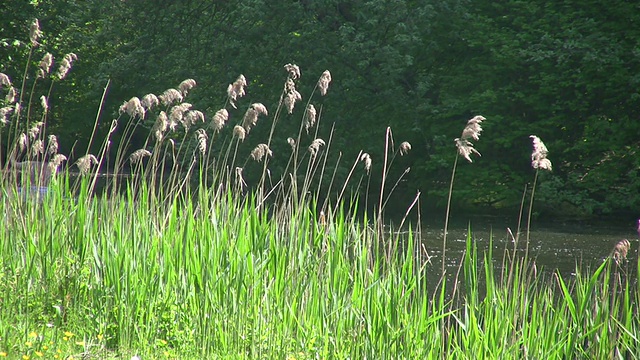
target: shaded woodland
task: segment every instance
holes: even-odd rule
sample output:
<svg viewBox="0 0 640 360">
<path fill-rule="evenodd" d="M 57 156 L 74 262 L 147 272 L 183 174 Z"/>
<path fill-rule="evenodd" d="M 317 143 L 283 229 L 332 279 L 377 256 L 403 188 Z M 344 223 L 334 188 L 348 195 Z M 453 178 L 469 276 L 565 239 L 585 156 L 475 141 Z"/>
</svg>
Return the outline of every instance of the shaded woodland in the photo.
<svg viewBox="0 0 640 360">
<path fill-rule="evenodd" d="M 542 174 L 536 192 L 536 214 L 554 216 L 637 216 L 640 199 L 640 3 L 625 1 L 568 1 L 545 4 L 532 1 L 433 1 L 361 0 L 275 1 L 263 0 L 229 1 L 44 0 L 40 1 L 5 1 L 0 6 L 0 71 L 20 81 L 29 49 L 29 24 L 37 17 L 44 33 L 35 55 L 29 60 L 35 63 L 48 51 L 57 59 L 72 51 L 79 57 L 65 82 L 56 83 L 49 101 L 48 132 L 58 135 L 60 151 L 71 156 L 88 145 L 105 85 L 111 81 L 98 123 L 99 133 L 105 134 L 120 105 L 133 96 L 161 92 L 191 77 L 198 82 L 189 99 L 209 120 L 227 101 L 226 87 L 242 73 L 248 79 L 247 95 L 238 102 L 238 110 L 230 112 L 230 123 L 238 122 L 249 104 L 260 101 L 270 110 L 277 106 L 286 74 L 282 65 L 294 62 L 303 72 L 297 88 L 306 103 L 322 71 L 330 69 L 333 80 L 328 96 L 311 101 L 321 111 L 317 135 L 331 142 L 331 150 L 342 155 L 336 180 L 345 179 L 355 156 L 362 150 L 372 155 L 372 174 L 381 173 L 385 128 L 390 125 L 397 143 L 410 141 L 413 151 L 397 160 L 391 178 L 398 178 L 405 168 L 411 169 L 399 184 L 391 206 L 404 210 L 419 189 L 423 194 L 423 208 L 444 208 L 455 152 L 454 142 L 468 119 L 480 113 L 485 117 L 483 138 L 475 144 L 482 157 L 458 167 L 453 205 L 459 209 L 509 211 L 518 210 L 526 184 L 532 181 L 530 134 L 538 135 L 548 146 L 554 172 Z M 303 105 L 292 114 L 284 116 L 275 133 L 270 171 L 279 177 L 286 165 L 287 137 L 298 132 Z M 257 126 L 241 149 L 247 153 L 268 134 L 270 126 Z M 131 139 L 130 150 L 141 148 L 150 128 L 141 127 L 140 134 Z M 371 189 L 379 188 L 380 176 L 373 175 Z M 225 133 L 232 134 L 228 125 L 216 146 L 223 146 Z"/>
</svg>

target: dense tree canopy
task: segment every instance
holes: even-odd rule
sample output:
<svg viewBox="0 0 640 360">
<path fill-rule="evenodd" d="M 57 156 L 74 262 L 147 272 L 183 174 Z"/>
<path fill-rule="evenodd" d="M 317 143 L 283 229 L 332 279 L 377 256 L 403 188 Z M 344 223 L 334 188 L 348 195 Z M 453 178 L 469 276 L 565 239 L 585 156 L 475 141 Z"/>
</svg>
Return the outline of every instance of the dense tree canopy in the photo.
<svg viewBox="0 0 640 360">
<path fill-rule="evenodd" d="M 502 2 L 454 0 L 435 1 L 365 0 L 274 1 L 264 0 L 225 1 L 45 0 L 2 2 L 0 71 L 20 80 L 27 57 L 29 23 L 37 17 L 45 34 L 33 62 L 49 51 L 58 59 L 71 50 L 80 58 L 66 81 L 55 84 L 51 99 L 50 131 L 59 135 L 62 149 L 87 147 L 104 88 L 110 82 L 98 129 L 105 133 L 120 104 L 131 97 L 161 92 L 189 77 L 199 82 L 189 100 L 209 117 L 226 104 L 226 86 L 243 73 L 249 82 L 247 95 L 231 113 L 231 122 L 238 122 L 249 103 L 260 102 L 276 110 L 285 77 L 282 65 L 295 62 L 303 70 L 298 91 L 322 111 L 318 136 L 328 139 L 334 127 L 331 147 L 344 155 L 337 176 L 345 176 L 359 150 L 369 152 L 374 160 L 374 171 L 381 172 L 385 127 L 391 126 L 396 142 L 409 141 L 414 148 L 408 156 L 396 160 L 392 176 L 398 177 L 408 166 L 411 170 L 397 190 L 396 206 L 404 207 L 419 188 L 428 206 L 443 206 L 456 150 L 452 139 L 459 137 L 467 119 L 479 113 L 486 117 L 484 134 L 475 146 L 483 155 L 471 164 L 460 164 L 454 201 L 456 205 L 513 209 L 519 206 L 525 184 L 533 180 L 533 171 L 530 166 L 531 134 L 539 135 L 549 148 L 554 172 L 541 176 L 538 203 L 540 211 L 562 215 L 632 214 L 640 205 L 640 120 L 640 4 L 626 1 L 568 1 L 548 4 L 531 1 Z M 274 153 L 286 151 L 286 138 L 298 130 L 303 106 L 291 115 L 285 115 L 275 134 Z M 310 96 L 321 73 L 328 68 L 334 77 L 328 97 Z M 255 140 L 267 134 L 270 127 L 257 125 Z M 143 145 L 145 134 L 133 139 L 132 148 Z M 274 173 L 283 168 L 276 156 L 272 164 Z M 256 143 L 248 138 L 247 151 Z"/>
</svg>

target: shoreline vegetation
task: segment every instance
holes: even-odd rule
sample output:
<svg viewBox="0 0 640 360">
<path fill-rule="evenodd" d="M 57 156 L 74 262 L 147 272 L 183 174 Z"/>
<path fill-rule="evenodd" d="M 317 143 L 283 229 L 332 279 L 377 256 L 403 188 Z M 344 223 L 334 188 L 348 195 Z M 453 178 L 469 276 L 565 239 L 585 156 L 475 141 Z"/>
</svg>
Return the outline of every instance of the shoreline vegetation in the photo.
<svg viewBox="0 0 640 360">
<path fill-rule="evenodd" d="M 59 154 L 56 136 L 47 132 L 48 94 L 36 99 L 36 82 L 50 81 L 49 94 L 55 81 L 63 81 L 77 55 L 65 54 L 56 73 L 50 73 L 54 55 L 46 53 L 34 70 L 28 62 L 20 86 L 2 73 L 2 153 L 8 160 L 2 171 L 0 213 L 4 224 L 0 232 L 0 358 L 17 359 L 190 359 L 194 358 L 299 359 L 440 359 L 444 358 L 557 359 L 578 358 L 623 359 L 640 357 L 640 331 L 637 241 L 621 240 L 603 262 L 593 268 L 576 267 L 575 276 L 567 277 L 557 272 L 543 274 L 528 253 L 534 195 L 539 170 L 551 170 L 547 147 L 534 135 L 531 162 L 536 171 L 532 189 L 525 189 L 518 223 L 512 234 L 513 246 L 504 250 L 499 265 L 491 247 L 479 254 L 470 225 L 464 254 L 456 273 L 446 273 L 446 224 L 442 239 L 422 235 L 419 191 L 410 201 L 395 230 L 387 227 L 385 206 L 409 169 L 396 178 L 388 177 L 390 167 L 411 149 L 409 142 L 396 142 L 391 128 L 386 128 L 383 159 L 373 159 L 364 149 L 354 157 L 332 156 L 332 133 L 320 134 L 322 98 L 330 93 L 331 73 L 323 71 L 308 99 L 296 90 L 301 71 L 295 64 L 286 64 L 282 95 L 277 109 L 242 102 L 248 84 L 243 74 L 227 87 L 227 102 L 210 117 L 187 103 L 189 91 L 198 84 L 191 78 L 157 96 L 151 93 L 124 102 L 105 139 L 90 139 L 100 145 L 97 154 L 87 152 L 68 165 L 67 155 Z M 480 154 L 471 141 L 478 141 L 484 116 L 471 118 L 455 142 L 457 152 L 449 192 L 453 192 L 458 156 L 470 162 Z M 288 153 L 276 153 L 274 131 L 283 114 L 294 114 L 301 114 L 299 130 L 286 140 Z M 371 166 L 382 166 L 382 183 L 377 200 L 357 195 L 360 188 L 369 190 Z M 270 126 L 269 136 L 247 153 L 240 150 L 255 126 Z M 128 179 L 109 178 L 102 195 L 94 195 L 101 169 L 129 175 Z M 281 178 L 272 177 L 268 162 L 276 155 L 290 158 Z M 345 183 L 335 183 L 334 160 L 353 163 Z M 149 131 L 144 148 L 128 149 L 128 141 L 140 128 Z M 41 33 L 37 19 L 30 28 L 31 55 L 36 56 Z M 443 242 L 440 259 L 428 256 L 425 245 Z M 234 127 L 231 139 L 219 136 L 223 127 Z M 111 143 L 116 132 L 123 139 L 115 149 Z M 237 121 L 229 112 L 247 109 Z M 222 151 L 212 152 L 213 142 L 220 142 Z M 374 201 L 375 214 L 365 212 Z M 433 273 L 442 275 L 433 284 Z"/>
</svg>

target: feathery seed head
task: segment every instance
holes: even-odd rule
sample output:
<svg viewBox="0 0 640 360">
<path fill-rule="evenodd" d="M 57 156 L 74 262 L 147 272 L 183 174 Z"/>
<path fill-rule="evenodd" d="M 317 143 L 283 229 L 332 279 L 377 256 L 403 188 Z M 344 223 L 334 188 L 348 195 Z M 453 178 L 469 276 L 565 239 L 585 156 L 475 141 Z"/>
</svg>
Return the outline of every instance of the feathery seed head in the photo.
<svg viewBox="0 0 640 360">
<path fill-rule="evenodd" d="M 181 102 L 183 101 L 183 97 L 181 93 L 177 90 L 172 88 L 164 91 L 163 94 L 159 95 L 158 97 L 163 105 L 167 106 L 172 104 L 175 102 Z"/>
<path fill-rule="evenodd" d="M 532 166 L 534 169 L 538 169 L 550 171 L 552 170 L 552 163 L 547 158 L 548 152 L 547 148 L 540 138 L 534 135 L 529 136 L 531 137 L 533 144 L 533 151 L 531 157 L 532 162 Z"/>
<path fill-rule="evenodd" d="M 42 71 L 41 76 L 38 77 L 44 77 L 45 74 L 48 74 L 53 63 L 53 58 L 52 54 L 47 52 L 44 56 L 40 62 L 39 66 Z"/>
<path fill-rule="evenodd" d="M 267 144 L 262 143 L 255 146 L 257 147 L 253 149 L 251 153 L 251 157 L 256 161 L 260 161 L 267 156 L 273 156 L 272 152 L 269 148 Z"/>
<path fill-rule="evenodd" d="M 628 239 L 624 239 L 620 241 L 614 246 L 614 248 L 612 254 L 612 256 L 615 262 L 618 266 L 622 264 L 623 261 L 627 259 L 627 255 L 629 250 L 630 250 L 631 244 Z"/>
<path fill-rule="evenodd" d="M 259 103 L 253 103 L 246 112 L 244 116 L 242 125 L 245 129 L 248 134 L 252 127 L 256 125 L 259 115 L 268 115 L 267 109 L 263 104 Z"/>
<path fill-rule="evenodd" d="M 201 154 L 204 155 L 206 151 L 207 147 L 207 141 L 208 137 L 205 130 L 201 128 L 196 130 L 195 135 L 197 139 L 198 143 L 198 148 Z"/>
<path fill-rule="evenodd" d="M 469 141 L 465 139 L 456 138 L 454 140 L 456 144 L 457 150 L 458 148 L 458 153 L 471 163 L 472 162 L 471 155 L 471 154 L 475 154 L 479 156 L 481 156 L 481 154 L 474 148 L 472 143 Z"/>
<path fill-rule="evenodd" d="M 288 78 L 285 84 L 285 90 L 284 103 L 287 110 L 290 115 L 294 108 L 296 102 L 302 100 L 301 94 L 296 90 L 295 86 L 296 86 L 292 79 Z"/>
<path fill-rule="evenodd" d="M 151 156 L 151 152 L 145 149 L 139 149 L 135 151 L 129 156 L 129 162 L 132 164 L 139 164 L 142 160 L 144 157 L 148 157 Z"/>
<path fill-rule="evenodd" d="M 299 67 L 297 65 L 288 63 L 284 67 L 287 72 L 288 72 L 288 77 L 291 79 L 295 79 L 293 80 L 300 78 L 301 74 Z"/>
<path fill-rule="evenodd" d="M 43 107 L 43 112 L 46 114 L 48 111 L 48 102 L 46 96 L 42 95 L 40 98 L 42 109 Z"/>
<path fill-rule="evenodd" d="M 9 115 L 13 110 L 13 107 L 11 106 L 5 106 L 7 107 L 0 108 L 0 123 L 5 124 L 7 124 Z"/>
<path fill-rule="evenodd" d="M 42 122 L 37 122 L 32 125 L 32 127 L 28 130 L 29 138 L 32 140 L 34 140 L 39 134 L 44 123 Z"/>
<path fill-rule="evenodd" d="M 246 131 L 244 127 L 237 125 L 233 128 L 233 132 L 234 136 L 237 136 L 240 141 L 244 141 L 244 140 L 246 136 Z"/>
<path fill-rule="evenodd" d="M 204 122 L 205 120 L 204 115 L 201 111 L 197 110 L 190 110 L 184 115 L 185 122 L 190 123 L 188 124 L 193 125 L 200 121 Z"/>
<path fill-rule="evenodd" d="M 44 147 L 44 142 L 40 139 L 36 139 L 33 143 L 31 147 L 31 150 L 32 154 L 37 155 L 43 154 L 45 150 Z"/>
<path fill-rule="evenodd" d="M 229 114 L 227 110 L 223 108 L 223 109 L 218 110 L 215 114 L 211 123 L 211 126 L 214 130 L 219 131 L 223 128 L 228 120 L 229 116 Z"/>
<path fill-rule="evenodd" d="M 158 105 L 159 104 L 159 100 L 157 96 L 152 93 L 149 93 L 142 98 L 141 103 L 142 107 L 146 109 L 150 109 Z"/>
<path fill-rule="evenodd" d="M 70 70 L 71 70 L 73 62 L 78 58 L 76 54 L 74 53 L 69 53 L 64 56 L 64 57 L 57 71 L 56 76 L 61 80 L 65 78 Z"/>
<path fill-rule="evenodd" d="M 2 73 L 0 73 L 0 89 L 4 86 L 11 86 L 12 84 L 10 78 L 6 74 Z"/>
<path fill-rule="evenodd" d="M 237 99 L 242 97 L 246 94 L 245 92 L 245 88 L 247 84 L 246 78 L 241 73 L 236 81 L 228 86 L 227 91 L 228 96 L 230 103 L 232 107 L 237 108 L 235 103 Z"/>
<path fill-rule="evenodd" d="M 38 19 L 34 19 L 30 26 L 30 40 L 33 46 L 37 46 L 39 45 L 38 41 L 40 37 L 41 37 L 43 33 L 40 29 L 40 27 Z"/>
<path fill-rule="evenodd" d="M 483 130 L 480 124 L 482 121 L 487 120 L 482 116 L 479 115 L 469 120 L 467 124 L 463 130 L 461 137 L 461 139 L 465 140 L 470 138 L 478 142 L 480 134 Z"/>
<path fill-rule="evenodd" d="M 58 150 L 58 143 L 56 135 L 49 135 L 48 138 L 47 153 L 51 155 L 57 154 Z"/>
<path fill-rule="evenodd" d="M 331 83 L 332 79 L 329 70 L 325 70 L 318 81 L 318 87 L 320 90 L 320 95 L 325 96 L 327 92 L 330 83 Z"/>
<path fill-rule="evenodd" d="M 178 88 L 184 97 L 186 97 L 189 91 L 197 85 L 195 80 L 193 79 L 186 79 L 180 83 Z"/>
<path fill-rule="evenodd" d="M 129 116 L 133 118 L 140 115 L 140 118 L 144 118 L 146 111 L 142 105 L 140 99 L 136 97 L 132 97 L 129 101 L 125 102 L 120 106 L 119 111 L 120 114 L 126 112 Z"/>
<path fill-rule="evenodd" d="M 292 137 L 288 137 L 287 140 L 288 144 L 291 146 L 292 150 L 295 150 L 296 142 Z"/>
<path fill-rule="evenodd" d="M 88 154 L 78 159 L 75 163 L 80 171 L 81 174 L 86 174 L 91 170 L 91 166 L 93 165 L 97 165 L 98 164 L 98 160 L 95 156 L 91 154 Z"/>
<path fill-rule="evenodd" d="M 362 154 L 360 157 L 360 161 L 363 162 L 364 162 L 364 166 L 367 173 L 368 175 L 369 173 L 371 168 L 372 162 L 370 155 L 367 153 L 362 153 Z"/>
<path fill-rule="evenodd" d="M 399 152 L 401 156 L 403 156 L 407 154 L 411 149 L 412 148 L 410 143 L 406 141 L 405 141 L 401 143 L 399 147 Z"/>
<path fill-rule="evenodd" d="M 321 147 L 325 145 L 325 141 L 319 138 L 314 140 L 313 140 L 311 144 L 308 149 L 311 154 L 312 157 L 315 157 L 320 149 Z"/>
<path fill-rule="evenodd" d="M 63 162 L 67 160 L 66 156 L 62 154 L 55 154 L 50 160 L 48 163 L 49 168 L 51 173 L 55 175 L 56 174 L 58 169 L 62 163 Z"/>
<path fill-rule="evenodd" d="M 152 129 L 153 134 L 157 141 L 161 141 L 164 135 L 164 133 L 167 129 L 169 124 L 169 121 L 166 112 L 162 111 L 161 111 L 156 120 Z"/>
<path fill-rule="evenodd" d="M 183 103 L 176 105 L 170 110 L 169 119 L 169 126 L 173 132 L 176 126 L 180 123 L 184 126 L 185 130 L 188 130 L 191 124 L 190 121 L 184 121 L 184 114 L 193 106 L 189 103 Z"/>
<path fill-rule="evenodd" d="M 306 111 L 304 119 L 304 123 L 305 129 L 308 133 L 309 128 L 311 128 L 315 125 L 317 112 L 316 111 L 315 107 L 311 104 L 309 104 Z"/>
<path fill-rule="evenodd" d="M 18 138 L 17 142 L 19 147 L 21 151 L 23 151 L 25 150 L 28 143 L 28 139 L 27 134 L 23 133 L 21 133 Z"/>
<path fill-rule="evenodd" d="M 12 86 L 11 87 L 10 85 L 9 90 L 5 98 L 6 102 L 10 104 L 15 102 L 17 94 L 17 93 L 16 89 Z M 20 109 L 19 106 L 19 104 L 16 104 L 16 107 L 15 112 L 18 113 Z"/>
</svg>

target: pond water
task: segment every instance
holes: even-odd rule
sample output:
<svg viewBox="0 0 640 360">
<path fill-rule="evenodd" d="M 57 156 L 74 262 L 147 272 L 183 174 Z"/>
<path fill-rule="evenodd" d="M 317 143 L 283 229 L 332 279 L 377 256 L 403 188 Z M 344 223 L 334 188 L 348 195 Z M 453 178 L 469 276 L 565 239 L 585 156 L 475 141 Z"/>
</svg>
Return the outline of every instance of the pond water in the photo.
<svg viewBox="0 0 640 360">
<path fill-rule="evenodd" d="M 557 271 L 566 276 L 574 275 L 577 266 L 583 269 L 592 269 L 601 264 L 611 253 L 616 243 L 623 239 L 628 239 L 631 243 L 631 249 L 628 255 L 628 262 L 634 265 L 637 258 L 638 245 L 637 220 L 614 223 L 576 222 L 532 222 L 530 236 L 529 257 L 533 259 L 538 270 L 548 275 Z M 514 247 L 513 239 L 508 229 L 516 236 L 517 220 L 512 222 L 502 219 L 471 219 L 467 224 L 457 223 L 450 225 L 447 239 L 446 262 L 448 275 L 457 272 L 466 248 L 468 226 L 471 226 L 471 237 L 477 246 L 479 258 L 492 244 L 493 248 L 494 269 L 497 273 L 501 266 L 505 248 L 511 253 Z M 443 225 L 425 224 L 422 230 L 423 243 L 433 264 L 441 267 Z M 518 254 L 524 254 L 526 243 L 526 229 L 523 225 L 518 244 Z"/>
</svg>

